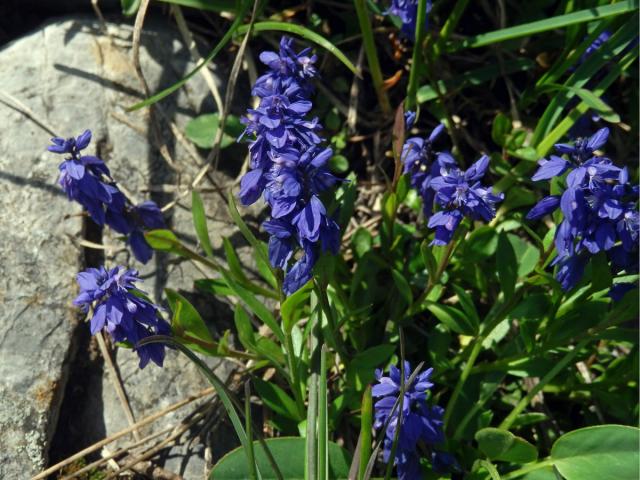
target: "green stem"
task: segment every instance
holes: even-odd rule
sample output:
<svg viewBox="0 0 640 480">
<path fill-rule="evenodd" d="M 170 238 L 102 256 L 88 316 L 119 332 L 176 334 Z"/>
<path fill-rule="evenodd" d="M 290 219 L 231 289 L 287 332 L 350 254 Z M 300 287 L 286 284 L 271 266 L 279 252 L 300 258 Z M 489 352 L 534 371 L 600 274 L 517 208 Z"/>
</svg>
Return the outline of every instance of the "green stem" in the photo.
<svg viewBox="0 0 640 480">
<path fill-rule="evenodd" d="M 219 342 L 208 342 L 194 337 L 190 335 L 179 332 L 175 332 L 177 338 L 184 340 L 188 343 L 196 344 L 208 349 L 215 351 L 219 348 Z M 248 360 L 258 360 L 259 357 L 250 353 L 238 351 L 231 349 L 227 348 L 225 352 L 225 356 Z"/>
<path fill-rule="evenodd" d="M 407 97 L 405 103 L 406 110 L 410 110 L 414 109 L 417 103 L 417 92 L 420 66 L 422 66 L 423 55 L 422 46 L 423 40 L 426 32 L 425 27 L 427 4 L 427 0 L 419 0 L 418 4 L 415 37 L 415 41 L 412 54 L 412 61 L 409 78 L 407 93 Z"/>
<path fill-rule="evenodd" d="M 368 462 L 371 455 L 372 445 L 373 404 L 371 390 L 371 386 L 369 385 L 365 391 L 362 401 L 361 418 L 360 443 L 360 454 L 358 480 L 365 480 L 365 473 Z"/>
<path fill-rule="evenodd" d="M 457 26 L 465 9 L 469 5 L 469 0 L 458 0 L 440 32 L 440 36 L 434 47 L 434 51 L 435 57 L 439 56 L 444 50 L 444 45 Z"/>
<path fill-rule="evenodd" d="M 533 387 L 526 396 L 522 398 L 518 404 L 513 409 L 510 413 L 502 422 L 498 427 L 504 429 L 509 429 L 517 417 L 527 406 L 531 401 L 544 387 L 548 383 L 562 370 L 570 363 L 583 347 L 585 347 L 589 341 L 589 339 L 584 339 L 576 345 L 574 349 L 569 352 L 540 380 L 538 384 Z"/>
<path fill-rule="evenodd" d="M 367 9 L 365 0 L 354 0 L 354 2 L 362 35 L 364 47 L 373 83 L 380 105 L 385 116 L 391 115 L 391 106 L 386 92 L 384 88 L 384 83 L 372 29 L 369 16 Z"/>
<path fill-rule="evenodd" d="M 346 359 L 346 349 L 336 322 L 328 299 L 327 290 L 328 285 L 324 278 L 321 278 L 321 283 L 315 282 L 315 288 L 320 302 L 321 310 L 327 318 L 328 325 L 329 327 L 327 331 L 328 336 L 327 340 L 336 351 L 341 358 Z M 322 331 L 322 326 L 321 324 L 317 326 Z"/>
<path fill-rule="evenodd" d="M 250 479 L 257 479 L 257 471 L 253 443 L 251 408 L 250 396 L 251 394 L 249 381 L 247 381 L 244 386 L 245 402 L 245 428 L 248 440 L 247 445 L 247 459 L 249 467 Z"/>
<path fill-rule="evenodd" d="M 434 278 L 429 278 L 427 285 L 424 291 L 412 305 L 407 313 L 407 317 L 424 303 L 433 289 L 439 282 L 441 277 L 449 263 L 452 254 L 458 242 L 458 239 L 463 238 L 466 233 L 466 227 L 460 227 L 460 231 L 456 234 L 457 238 L 455 238 L 447 245 L 445 253 L 437 267 Z"/>
<path fill-rule="evenodd" d="M 519 301 L 525 290 L 521 287 L 512 297 L 496 310 L 495 315 L 490 311 L 485 320 L 487 326 L 481 334 L 476 337 L 473 341 L 470 353 L 462 373 L 456 385 L 445 410 L 444 420 L 444 427 L 446 431 L 448 425 L 456 403 L 467 379 L 473 370 L 474 364 L 482 350 L 482 346 L 483 342 L 491 333 L 504 319 L 509 312 Z"/>
<path fill-rule="evenodd" d="M 445 432 L 454 409 L 454 407 L 465 383 L 470 374 L 476 360 L 482 349 L 482 343 L 483 337 L 477 337 L 474 344 L 468 359 L 451 396 L 445 410 L 444 421 Z"/>
<path fill-rule="evenodd" d="M 326 346 L 322 345 L 320 355 L 320 377 L 318 387 L 318 401 L 319 405 L 318 418 L 318 480 L 328 480 L 328 416 L 327 412 L 328 408 L 327 389 L 327 365 L 326 356 L 327 358 Z"/>
<path fill-rule="evenodd" d="M 300 417 L 305 417 L 304 398 L 304 392 L 303 392 L 295 357 L 293 342 L 291 333 L 285 330 L 285 346 L 289 373 L 291 380 L 292 389 Z"/>
<path fill-rule="evenodd" d="M 308 386 L 308 403 L 306 433 L 306 443 L 305 480 L 316 480 L 317 476 L 317 450 L 316 427 L 318 411 L 318 350 L 320 342 L 318 337 L 322 335 L 319 331 L 320 316 L 321 314 L 317 305 L 314 307 L 312 298 L 312 311 L 314 311 L 310 318 L 311 326 L 311 334 L 309 338 L 310 365 L 311 369 Z"/>
</svg>

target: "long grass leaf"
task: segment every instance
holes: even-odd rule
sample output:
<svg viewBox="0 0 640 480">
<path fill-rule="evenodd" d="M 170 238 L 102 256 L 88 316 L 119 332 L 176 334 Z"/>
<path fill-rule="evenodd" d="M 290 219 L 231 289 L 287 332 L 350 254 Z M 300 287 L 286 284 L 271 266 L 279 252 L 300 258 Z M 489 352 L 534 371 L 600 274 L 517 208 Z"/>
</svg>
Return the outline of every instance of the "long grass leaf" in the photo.
<svg viewBox="0 0 640 480">
<path fill-rule="evenodd" d="M 510 40 L 529 36 L 573 25 L 607 18 L 613 16 L 631 12 L 638 9 L 638 0 L 626 0 L 614 4 L 590 8 L 567 14 L 553 17 L 495 31 L 477 35 L 449 45 L 446 51 L 453 52 L 468 48 L 476 48 Z"/>
<path fill-rule="evenodd" d="M 148 337 L 137 344 L 138 347 L 154 343 L 164 343 L 179 350 L 191 360 L 214 388 L 224 407 L 241 444 L 243 447 L 248 460 L 251 458 L 249 442 L 245 429 L 232 400 L 231 395 L 224 383 L 218 377 L 199 357 L 188 348 L 169 336 L 159 335 Z"/>
<path fill-rule="evenodd" d="M 580 88 L 585 86 L 593 77 L 599 71 L 625 49 L 637 34 L 637 26 L 635 21 L 630 20 L 595 52 L 579 66 L 576 70 L 566 81 L 564 85 L 571 88 Z M 540 141 L 549 133 L 561 116 L 564 109 L 569 102 L 576 94 L 569 91 L 563 91 L 554 97 L 539 120 L 531 140 L 532 145 L 537 146 Z"/>
<path fill-rule="evenodd" d="M 328 419 L 327 368 L 327 350 L 325 345 L 322 345 L 320 353 L 320 376 L 318 386 L 318 476 L 318 480 L 329 480 L 328 473 Z"/>
<path fill-rule="evenodd" d="M 384 88 L 383 78 L 372 28 L 369 14 L 366 5 L 365 0 L 353 0 L 356 10 L 361 32 L 363 37 L 363 42 L 373 84 L 381 107 L 385 115 L 389 115 L 391 111 L 391 106 L 386 92 Z"/>
<path fill-rule="evenodd" d="M 360 73 L 353 63 L 347 58 L 345 54 L 332 43 L 320 35 L 302 26 L 290 23 L 277 21 L 265 21 L 255 23 L 252 29 L 254 32 L 279 31 L 297 35 L 316 44 L 325 49 L 337 58 L 356 75 L 360 77 Z M 244 25 L 237 28 L 237 34 L 247 33 L 248 25 Z"/>
<path fill-rule="evenodd" d="M 173 93 L 180 88 L 195 75 L 202 68 L 212 61 L 216 56 L 232 38 L 234 34 L 241 24 L 250 4 L 250 0 L 244 0 L 239 9 L 238 14 L 229 29 L 222 38 L 200 64 L 196 66 L 193 70 L 180 80 L 167 88 L 147 99 L 128 108 L 127 111 L 134 111 L 145 107 L 155 103 Z"/>
</svg>

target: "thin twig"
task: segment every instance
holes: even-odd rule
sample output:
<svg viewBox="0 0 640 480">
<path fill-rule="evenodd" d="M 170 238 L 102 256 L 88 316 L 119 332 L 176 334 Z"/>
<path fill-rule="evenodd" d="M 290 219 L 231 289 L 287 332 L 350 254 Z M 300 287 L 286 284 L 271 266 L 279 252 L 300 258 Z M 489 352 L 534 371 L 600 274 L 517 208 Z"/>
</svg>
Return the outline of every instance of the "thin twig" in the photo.
<svg viewBox="0 0 640 480">
<path fill-rule="evenodd" d="M 107 365 L 109 372 L 109 376 L 113 385 L 128 422 L 130 426 L 135 425 L 135 418 L 132 411 L 119 375 L 111 357 L 111 355 L 104 339 L 102 331 L 97 333 L 96 337 L 101 353 Z M 141 438 L 140 433 L 137 428 L 132 431 L 135 440 L 139 441 Z"/>
<path fill-rule="evenodd" d="M 171 405 L 137 422 L 133 425 L 99 441 L 69 457 L 50 467 L 33 477 L 33 480 L 40 480 L 81 458 L 126 435 L 143 426 L 153 422 L 169 413 L 205 396 L 215 392 L 214 388 L 210 387 L 193 396 L 187 398 Z"/>
<path fill-rule="evenodd" d="M 84 473 L 92 470 L 111 460 L 140 446 L 157 437 L 167 433 L 173 430 L 176 426 L 172 425 L 158 432 L 149 435 L 133 443 L 127 445 L 119 449 L 114 452 L 102 457 L 102 458 L 91 463 L 67 476 L 64 477 L 60 480 L 71 480 L 80 476 Z"/>
<path fill-rule="evenodd" d="M 173 433 L 165 439 L 158 443 L 153 447 L 149 449 L 142 454 L 138 455 L 114 472 L 107 476 L 104 480 L 110 480 L 116 477 L 121 473 L 132 469 L 139 463 L 152 457 L 163 449 L 169 446 L 185 432 L 198 422 L 204 416 L 204 412 L 200 415 L 196 415 L 190 420 L 181 424 L 173 429 Z"/>
<path fill-rule="evenodd" d="M 219 118 L 219 122 L 214 141 L 214 145 L 207 158 L 205 164 L 195 176 L 187 189 L 180 193 L 177 197 L 162 208 L 163 212 L 173 208 L 180 200 L 191 192 L 200 182 L 210 170 L 217 170 L 219 155 L 227 114 L 232 103 L 235 92 L 235 86 L 242 62 L 244 51 L 251 34 L 252 26 L 255 19 L 257 9 L 258 1 L 256 0 L 254 4 L 249 27 L 244 37 L 236 56 L 229 78 L 225 99 L 224 109 Z"/>
<path fill-rule="evenodd" d="M 4 96 L 8 101 L 0 99 L 0 102 L 24 115 L 50 134 L 54 137 L 58 136 L 53 128 L 46 121 L 39 118 L 29 107 L 12 95 L 4 91 L 0 91 L 0 96 Z"/>
<path fill-rule="evenodd" d="M 197 50 L 194 38 L 189 29 L 182 13 L 181 9 L 178 5 L 172 4 L 171 6 L 171 10 L 175 17 L 177 26 L 190 52 L 192 58 L 198 67 L 204 61 Z M 211 72 L 205 67 L 200 69 L 199 72 L 204 79 L 211 92 L 220 116 L 225 111 L 219 91 Z"/>
</svg>

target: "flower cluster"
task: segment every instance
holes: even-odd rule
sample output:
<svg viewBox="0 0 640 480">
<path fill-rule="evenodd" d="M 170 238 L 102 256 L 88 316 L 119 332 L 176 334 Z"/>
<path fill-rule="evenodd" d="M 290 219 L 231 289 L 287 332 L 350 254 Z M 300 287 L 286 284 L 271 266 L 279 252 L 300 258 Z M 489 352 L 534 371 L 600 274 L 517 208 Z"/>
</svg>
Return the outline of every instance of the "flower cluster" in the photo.
<svg viewBox="0 0 640 480">
<path fill-rule="evenodd" d="M 409 384 L 412 371 L 409 362 L 404 361 L 404 375 L 405 391 L 401 406 L 394 408 L 401 390 L 401 372 L 397 367 L 392 365 L 388 377 L 383 376 L 381 370 L 377 370 L 375 374 L 378 383 L 371 388 L 373 397 L 381 398 L 374 404 L 374 427 L 379 430 L 388 422 L 383 443 L 383 460 L 389 463 L 397 428 L 400 428 L 394 461 L 399 480 L 412 480 L 421 478 L 418 447 L 420 443 L 430 447 L 444 441 L 443 423 L 442 419 L 444 411 L 440 406 L 429 406 L 427 402 L 427 392 L 434 386 L 429 379 L 434 369 L 430 368 L 415 376 L 413 381 Z M 448 453 L 433 451 L 432 458 L 433 465 L 449 466 L 454 463 Z M 402 415 L 398 415 L 401 409 Z M 401 420 L 398 426 L 399 416 Z"/>
<path fill-rule="evenodd" d="M 94 156 L 80 154 L 90 144 L 91 132 L 87 130 L 78 137 L 65 139 L 57 137 L 53 138 L 48 150 L 54 153 L 69 155 L 59 166 L 60 173 L 59 182 L 70 200 L 74 200 L 81 204 L 89 213 L 92 219 L 100 226 L 106 224 L 119 233 L 128 236 L 128 241 L 136 258 L 144 264 L 152 257 L 152 250 L 144 238 L 143 230 L 164 228 L 165 224 L 160 209 L 153 201 L 146 201 L 136 206 L 122 193 L 111 177 L 109 169 L 101 159 Z"/>
<path fill-rule="evenodd" d="M 81 306 L 86 313 L 93 306 L 92 317 L 90 323 L 91 334 L 95 334 L 103 329 L 107 330 L 115 342 L 127 342 L 135 346 L 139 342 L 146 337 L 156 334 L 170 335 L 171 331 L 170 326 L 158 315 L 158 307 L 141 296 L 142 292 L 135 288 L 135 283 L 139 280 L 137 271 L 118 266 L 110 270 L 103 268 L 90 268 L 78 274 L 77 279 L 80 289 L 80 294 L 74 301 L 75 305 Z M 139 364 L 140 368 L 144 368 L 150 360 L 162 367 L 165 353 L 163 344 L 150 344 L 135 348 L 140 360 Z"/>
<path fill-rule="evenodd" d="M 251 156 L 250 171 L 241 179 L 240 200 L 245 205 L 250 205 L 262 196 L 270 208 L 271 218 L 263 223 L 263 228 L 270 234 L 269 247 L 269 258 L 272 265 L 285 271 L 283 290 L 289 295 L 310 280 L 312 270 L 318 256 L 318 244 L 322 251 L 338 252 L 340 233 L 338 224 L 330 217 L 319 195 L 340 180 L 330 174 L 327 165 L 333 150 L 321 146 L 323 140 L 318 133 L 321 127 L 316 118 L 308 119 L 307 115 L 313 105 L 309 99 L 313 91 L 311 80 L 317 74 L 314 65 L 316 58 L 308 48 L 298 53 L 293 50 L 292 38 L 282 37 L 279 52 L 263 52 L 259 58 L 270 70 L 257 80 L 251 93 L 261 99 L 258 108 L 248 110 L 248 117 L 243 119 L 246 126 L 245 134 L 254 136 L 249 148 Z M 294 262 L 294 252 L 301 249 L 301 256 Z"/>
<path fill-rule="evenodd" d="M 482 186 L 479 180 L 484 176 L 489 164 L 489 159 L 485 154 L 467 170 L 463 171 L 457 167 L 456 161 L 449 152 L 436 152 L 433 145 L 444 130 L 444 125 L 438 125 L 427 139 L 416 137 L 409 138 L 403 146 L 402 157 L 405 173 L 409 174 L 412 187 L 416 189 L 423 201 L 423 212 L 428 219 L 428 226 L 435 229 L 434 245 L 445 245 L 450 242 L 457 228 L 464 217 L 489 221 L 495 216 L 495 204 L 504 198 L 502 193 L 494 194 L 491 188 Z M 432 215 L 434 203 L 443 208 Z"/>
<path fill-rule="evenodd" d="M 596 151 L 605 145 L 610 131 L 604 127 L 590 137 L 578 139 L 573 145 L 555 144 L 556 151 L 565 157 L 554 155 L 539 161 L 539 168 L 532 177 L 534 181 L 551 179 L 569 172 L 566 177 L 566 188 L 562 194 L 547 196 L 537 203 L 528 214 L 527 219 L 535 220 L 553 212 L 559 207 L 564 218 L 556 230 L 555 241 L 557 255 L 553 263 L 558 265 L 556 277 L 564 290 L 571 290 L 580 280 L 589 257 L 602 251 L 606 252 L 616 270 L 637 271 L 637 260 L 639 225 L 638 200 L 639 187 L 629 183 L 628 169 L 615 166 L 609 158 L 597 155 Z M 615 299 L 625 288 L 618 286 L 610 292 Z"/>
<path fill-rule="evenodd" d="M 407 39 L 414 41 L 415 37 L 415 32 L 417 24 L 417 20 L 418 0 L 392 0 L 391 4 L 384 14 L 390 14 L 399 17 L 402 23 L 401 32 Z M 427 16 L 425 19 L 425 29 L 428 24 L 428 15 L 432 7 L 432 0 L 427 0 L 427 4 L 426 8 Z"/>
</svg>

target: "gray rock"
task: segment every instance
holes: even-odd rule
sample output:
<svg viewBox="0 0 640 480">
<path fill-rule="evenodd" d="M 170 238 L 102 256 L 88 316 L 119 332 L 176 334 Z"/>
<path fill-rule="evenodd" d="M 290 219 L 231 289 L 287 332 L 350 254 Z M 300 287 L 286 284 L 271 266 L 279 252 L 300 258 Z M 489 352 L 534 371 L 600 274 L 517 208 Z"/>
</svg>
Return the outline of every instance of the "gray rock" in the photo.
<svg viewBox="0 0 640 480">
<path fill-rule="evenodd" d="M 77 314 L 70 304 L 76 292 L 74 276 L 81 266 L 82 250 L 77 246 L 82 224 L 79 206 L 68 202 L 55 184 L 59 159 L 43 151 L 50 136 L 44 129 L 15 110 L 0 103 L 0 148 L 0 228 L 3 234 L 0 250 L 0 413 L 0 479 L 26 478 L 46 466 L 48 448 L 55 427 L 73 352 L 72 336 Z M 168 121 L 183 129 L 186 121 L 210 101 L 208 88 L 199 76 L 161 104 L 162 112 L 154 120 L 146 110 L 127 114 L 124 109 L 144 97 L 130 61 L 131 27 L 108 25 L 110 36 L 105 36 L 93 19 L 63 19 L 49 24 L 0 50 L 0 88 L 27 105 L 41 123 L 50 124 L 60 136 L 76 135 L 89 127 L 95 134 L 90 148 L 107 162 L 115 179 L 138 201 L 150 197 L 162 205 L 173 198 L 173 191 L 182 191 L 199 168 L 180 142 L 173 140 Z M 138 420 L 207 387 L 206 382 L 186 358 L 172 351 L 167 356 L 164 369 L 151 365 L 140 372 L 134 351 L 117 350 L 114 355 L 133 413 Z M 58 426 L 75 430 L 89 444 L 98 433 L 109 435 L 129 426 L 107 371 L 95 371 L 86 378 L 87 400 L 83 405 L 74 405 L 73 425 Z M 141 63 L 152 92 L 174 83 L 193 67 L 178 35 L 164 26 L 147 20 L 142 38 Z M 106 249 L 106 263 L 129 264 L 139 269 L 146 282 L 141 286 L 159 302 L 165 287 L 192 291 L 194 279 L 204 275 L 190 263 L 159 255 L 144 267 L 131 258 L 117 237 L 106 231 L 102 242 L 115 247 Z M 204 477 L 205 467 L 201 444 L 189 449 L 178 447 L 157 461 L 188 479 Z M 222 236 L 235 233 L 221 197 L 212 193 L 203 194 L 215 248 L 219 250 Z M 190 213 L 190 197 L 185 197 L 168 216 L 169 225 L 186 241 L 196 244 Z M 202 313 L 214 333 L 220 334 L 227 328 L 229 309 L 222 303 L 205 302 Z M 186 413 L 182 411 L 169 415 L 145 430 L 144 435 L 177 423 Z M 171 167 L 158 153 L 157 142 L 152 129 L 155 121 L 174 163 Z M 226 379 L 232 364 L 210 359 L 208 364 Z M 227 176 L 215 174 L 219 185 L 229 181 Z"/>
</svg>

